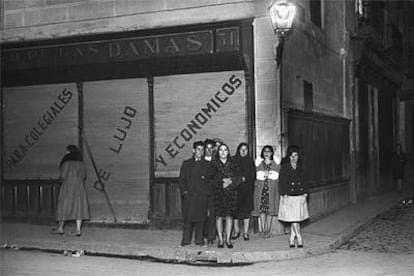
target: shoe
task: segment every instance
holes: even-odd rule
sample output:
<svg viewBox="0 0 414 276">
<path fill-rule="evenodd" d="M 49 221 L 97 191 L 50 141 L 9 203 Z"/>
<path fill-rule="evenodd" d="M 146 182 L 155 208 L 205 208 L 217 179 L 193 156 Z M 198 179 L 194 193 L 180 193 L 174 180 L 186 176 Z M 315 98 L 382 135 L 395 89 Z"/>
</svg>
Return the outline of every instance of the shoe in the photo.
<svg viewBox="0 0 414 276">
<path fill-rule="evenodd" d="M 205 246 L 205 243 L 203 242 L 199 243 L 196 243 L 197 246 L 201 246 L 201 247 Z"/>
<path fill-rule="evenodd" d="M 272 238 L 273 236 L 274 235 L 270 232 L 265 232 L 264 237 L 263 238 L 267 239 L 268 238 Z"/>
<path fill-rule="evenodd" d="M 289 239 L 289 248 L 295 248 L 295 239 L 297 238 L 295 238 L 292 240 Z"/>
<path fill-rule="evenodd" d="M 209 245 L 213 245 L 214 244 L 214 240 L 208 240 L 207 243 Z"/>
<path fill-rule="evenodd" d="M 297 248 L 303 248 L 303 242 L 302 238 L 298 239 L 297 240 Z"/>
<path fill-rule="evenodd" d="M 80 237 L 82 233 L 80 232 L 82 231 L 75 231 L 73 232 L 69 232 L 69 235 L 72 236 Z"/>
<path fill-rule="evenodd" d="M 218 248 L 223 248 L 224 247 L 224 243 L 222 242 L 221 244 L 219 241 L 218 246 Z"/>
<path fill-rule="evenodd" d="M 64 231 L 62 230 L 56 229 L 58 228 L 53 228 L 50 232 L 51 234 L 56 235 L 63 235 L 64 233 Z"/>
<path fill-rule="evenodd" d="M 233 240 L 235 240 L 239 238 L 240 236 L 240 232 L 236 233 L 230 238 Z"/>
<path fill-rule="evenodd" d="M 182 247 L 190 245 L 190 243 L 181 242 L 181 245 Z"/>
<path fill-rule="evenodd" d="M 227 242 L 225 242 L 227 247 L 230 249 L 234 248 L 233 247 L 233 244 L 230 243 L 226 241 Z"/>
<path fill-rule="evenodd" d="M 244 234 L 243 235 L 243 239 L 246 241 L 250 240 L 249 236 L 250 235 L 246 233 Z"/>
</svg>

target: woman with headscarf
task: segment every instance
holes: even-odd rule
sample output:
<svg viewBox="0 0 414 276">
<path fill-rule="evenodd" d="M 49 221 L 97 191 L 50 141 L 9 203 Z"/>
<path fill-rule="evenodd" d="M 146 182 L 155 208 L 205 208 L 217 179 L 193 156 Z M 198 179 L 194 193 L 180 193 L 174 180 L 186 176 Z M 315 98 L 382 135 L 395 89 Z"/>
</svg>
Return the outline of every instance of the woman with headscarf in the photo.
<svg viewBox="0 0 414 276">
<path fill-rule="evenodd" d="M 56 220 L 58 223 L 57 227 L 51 230 L 51 234 L 57 234 L 62 235 L 64 232 L 64 223 L 68 220 L 76 220 L 76 229 L 74 232 L 70 232 L 70 235 L 75 236 L 81 236 L 81 227 L 82 221 L 90 218 L 89 209 L 85 185 L 86 175 L 86 168 L 82 160 L 82 156 L 78 148 L 74 145 L 69 145 L 67 148 L 67 152 L 62 159 L 60 163 L 60 174 L 59 179 L 62 183 L 60 189 L 57 201 Z"/>
<path fill-rule="evenodd" d="M 243 239 L 247 241 L 251 238 L 249 238 L 249 227 L 251 212 L 254 208 L 253 199 L 254 182 L 256 178 L 256 170 L 254 161 L 249 155 L 249 149 L 248 144 L 243 142 L 238 145 L 236 154 L 234 157 L 234 161 L 239 167 L 242 179 L 237 189 L 237 215 L 234 221 L 234 230 L 233 234 L 232 239 L 237 239 L 240 235 L 239 220 L 243 220 Z"/>
</svg>

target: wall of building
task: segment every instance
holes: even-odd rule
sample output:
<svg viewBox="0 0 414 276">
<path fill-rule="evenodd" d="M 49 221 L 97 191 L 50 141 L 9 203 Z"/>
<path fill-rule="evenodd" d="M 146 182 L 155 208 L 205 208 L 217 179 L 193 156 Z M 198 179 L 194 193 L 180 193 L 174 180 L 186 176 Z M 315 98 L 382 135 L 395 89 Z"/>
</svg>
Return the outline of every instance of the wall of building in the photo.
<svg viewBox="0 0 414 276">
<path fill-rule="evenodd" d="M 253 19 L 254 66 L 256 138 L 256 156 L 265 144 L 271 144 L 275 149 L 276 159 L 281 160 L 280 97 L 280 81 L 275 59 L 275 47 L 277 42 L 273 32 L 267 10 L 270 0 L 125 0 L 24 0 L 19 1 L 3 0 L 3 21 L 1 33 L 2 42 L 30 41 L 95 34 L 116 33 L 133 30 L 138 30 L 246 19 Z M 295 30 L 285 45 L 283 77 L 283 99 L 284 111 L 291 109 L 304 110 L 303 91 L 303 80 L 313 83 L 313 111 L 334 117 L 349 118 L 350 113 L 350 104 L 346 102 L 348 90 L 344 75 L 345 70 L 342 49 L 347 49 L 344 19 L 346 7 L 341 1 L 323 1 L 323 28 L 319 29 L 310 22 L 309 9 L 309 1 L 297 0 L 305 12 L 305 17 L 298 22 Z M 341 207 L 349 202 L 348 193 L 350 185 L 346 182 L 314 189 L 310 206 L 313 216 L 317 217 Z"/>
<path fill-rule="evenodd" d="M 349 64 L 347 62 L 348 43 L 345 22 L 346 14 L 350 8 L 341 1 L 322 1 L 322 29 L 311 23 L 309 1 L 298 1 L 305 11 L 303 18 L 298 21 L 295 29 L 285 46 L 283 76 L 283 104 L 285 112 L 291 109 L 305 110 L 304 95 L 304 81 L 313 84 L 313 105 L 312 112 L 326 116 L 349 119 L 351 118 L 352 110 L 349 94 L 349 81 L 347 77 Z M 317 218 L 342 207 L 350 202 L 350 166 L 344 170 L 343 181 L 326 181 L 320 179 L 321 186 L 315 186 L 312 190 L 312 194 L 310 198 L 310 207 L 313 218 Z M 305 156 L 307 163 L 324 162 L 317 156 Z M 315 138 L 309 136 L 309 144 Z"/>
<path fill-rule="evenodd" d="M 233 20 L 253 17 L 257 6 L 264 1 L 239 0 L 136 0 L 32 0 L 2 0 L 3 7 L 3 27 L 1 32 L 2 42 L 56 38 L 71 36 L 145 29 L 220 21 Z"/>
</svg>

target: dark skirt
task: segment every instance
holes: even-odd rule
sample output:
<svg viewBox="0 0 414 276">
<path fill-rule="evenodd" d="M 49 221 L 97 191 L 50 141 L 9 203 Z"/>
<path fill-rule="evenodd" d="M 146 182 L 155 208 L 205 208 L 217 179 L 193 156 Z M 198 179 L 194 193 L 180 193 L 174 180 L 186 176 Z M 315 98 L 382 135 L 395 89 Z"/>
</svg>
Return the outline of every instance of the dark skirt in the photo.
<svg viewBox="0 0 414 276">
<path fill-rule="evenodd" d="M 216 189 L 215 196 L 215 213 L 216 217 L 224 217 L 228 216 L 235 217 L 237 213 L 237 191 L 231 187 L 227 187 L 229 188 Z"/>
<path fill-rule="evenodd" d="M 238 185 L 237 194 L 237 218 L 239 219 L 243 219 L 250 218 L 251 214 L 251 212 L 254 208 L 253 195 L 253 191 L 252 184 L 251 184 L 244 183 L 239 186 Z"/>
</svg>

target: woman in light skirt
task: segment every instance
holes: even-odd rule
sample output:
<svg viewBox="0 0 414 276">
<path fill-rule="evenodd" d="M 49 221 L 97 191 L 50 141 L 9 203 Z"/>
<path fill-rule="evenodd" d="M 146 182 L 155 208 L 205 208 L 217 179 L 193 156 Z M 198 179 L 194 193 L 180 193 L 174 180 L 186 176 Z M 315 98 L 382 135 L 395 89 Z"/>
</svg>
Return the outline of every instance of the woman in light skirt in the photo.
<svg viewBox="0 0 414 276">
<path fill-rule="evenodd" d="M 301 222 L 309 218 L 309 213 L 307 203 L 308 192 L 309 188 L 307 184 L 304 180 L 304 171 L 300 161 L 300 147 L 293 145 L 288 147 L 287 154 L 287 160 L 281 166 L 279 178 L 279 186 L 280 200 L 278 218 L 280 221 L 287 222 L 291 224 L 289 243 L 289 247 L 291 248 L 295 247 L 295 241 L 298 248 L 303 248 L 303 241 L 300 229 L 300 222 Z"/>
</svg>

